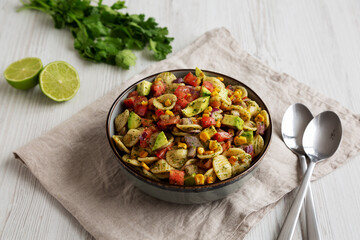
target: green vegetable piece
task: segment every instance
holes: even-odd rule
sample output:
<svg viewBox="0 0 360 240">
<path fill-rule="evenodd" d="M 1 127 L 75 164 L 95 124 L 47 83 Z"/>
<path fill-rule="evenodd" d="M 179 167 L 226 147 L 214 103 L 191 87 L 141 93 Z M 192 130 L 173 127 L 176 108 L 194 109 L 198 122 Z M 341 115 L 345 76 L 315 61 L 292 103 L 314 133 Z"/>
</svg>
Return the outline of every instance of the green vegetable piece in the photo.
<svg viewBox="0 0 360 240">
<path fill-rule="evenodd" d="M 200 70 L 197 66 L 195 69 L 195 75 L 198 77 L 203 77 L 205 74 L 201 71 L 203 70 Z"/>
<path fill-rule="evenodd" d="M 208 96 L 206 97 L 201 97 L 189 103 L 186 108 L 182 110 L 182 113 L 187 117 L 191 117 L 196 115 L 204 111 L 208 106 L 210 97 Z"/>
<path fill-rule="evenodd" d="M 138 128 L 141 124 L 141 118 L 134 112 L 130 112 L 128 120 L 128 129 L 134 129 Z"/>
<path fill-rule="evenodd" d="M 217 132 L 214 126 L 211 126 L 207 128 L 202 131 L 202 132 L 206 132 L 209 136 L 211 139 Z"/>
<path fill-rule="evenodd" d="M 201 89 L 200 94 L 202 97 L 207 96 L 211 96 L 211 93 L 206 87 L 202 86 Z"/>
<path fill-rule="evenodd" d="M 253 131 L 245 131 L 240 135 L 246 137 L 247 141 L 248 144 L 252 144 L 253 140 Z"/>
<path fill-rule="evenodd" d="M 130 66 L 134 66 L 136 64 L 136 60 L 137 58 L 133 53 L 131 50 L 127 49 L 120 51 L 119 52 L 116 56 L 115 62 L 116 60 L 116 65 L 117 65 L 125 69 L 129 69 Z"/>
<path fill-rule="evenodd" d="M 244 129 L 243 128 L 244 122 L 239 116 L 229 115 L 225 114 L 223 119 L 222 119 L 221 123 L 229 127 L 234 128 L 240 130 Z"/>
<path fill-rule="evenodd" d="M 147 81 L 143 81 L 137 85 L 137 91 L 140 97 L 141 96 L 146 96 L 150 94 L 150 90 L 151 90 L 152 83 Z"/>
<path fill-rule="evenodd" d="M 168 141 L 164 132 L 163 131 L 159 133 L 156 138 L 155 143 L 152 149 L 152 151 L 154 151 L 162 147 L 167 144 L 168 144 Z"/>
<path fill-rule="evenodd" d="M 194 186 L 195 184 L 195 178 L 196 174 L 194 172 L 193 174 L 185 177 L 184 180 L 184 185 L 189 186 Z"/>
</svg>

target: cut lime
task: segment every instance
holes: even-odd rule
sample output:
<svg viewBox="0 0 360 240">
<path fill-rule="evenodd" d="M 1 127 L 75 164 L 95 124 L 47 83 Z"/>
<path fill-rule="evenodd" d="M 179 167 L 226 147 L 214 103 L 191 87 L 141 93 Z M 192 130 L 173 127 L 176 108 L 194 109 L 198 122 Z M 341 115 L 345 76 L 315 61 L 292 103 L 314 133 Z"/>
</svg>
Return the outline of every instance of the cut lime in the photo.
<svg viewBox="0 0 360 240">
<path fill-rule="evenodd" d="M 39 74 L 43 66 L 41 60 L 38 58 L 24 58 L 9 65 L 4 72 L 4 76 L 8 83 L 15 88 L 25 90 L 32 88 L 38 84 L 38 80 Z"/>
<path fill-rule="evenodd" d="M 78 74 L 74 67 L 67 63 L 62 61 L 58 61 L 47 64 L 41 72 L 39 80 L 40 87 L 43 93 L 47 96 L 55 101 L 60 102 L 67 101 L 73 98 L 76 94 L 80 86 L 80 82 Z"/>
</svg>

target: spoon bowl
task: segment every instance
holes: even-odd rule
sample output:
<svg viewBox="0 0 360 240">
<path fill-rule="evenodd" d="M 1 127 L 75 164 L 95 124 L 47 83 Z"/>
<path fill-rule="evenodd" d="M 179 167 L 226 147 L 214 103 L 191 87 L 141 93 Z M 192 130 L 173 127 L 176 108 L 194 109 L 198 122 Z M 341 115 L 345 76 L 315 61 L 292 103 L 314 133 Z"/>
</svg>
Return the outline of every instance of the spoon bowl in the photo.
<svg viewBox="0 0 360 240">
<path fill-rule="evenodd" d="M 313 116 L 308 108 L 304 105 L 300 103 L 297 103 L 290 106 L 286 111 L 283 117 L 282 122 L 281 128 L 283 141 L 284 141 L 287 147 L 295 153 L 305 155 L 305 153 L 302 142 L 304 132 L 308 124 L 313 118 Z"/>
<path fill-rule="evenodd" d="M 323 159 L 331 157 L 337 150 L 341 140 L 342 134 L 342 129 L 341 122 L 339 118 L 335 113 L 330 111 L 327 111 L 320 114 L 311 121 L 306 129 L 304 133 L 303 140 L 302 144 L 306 153 L 312 161 L 319 161 Z"/>
</svg>

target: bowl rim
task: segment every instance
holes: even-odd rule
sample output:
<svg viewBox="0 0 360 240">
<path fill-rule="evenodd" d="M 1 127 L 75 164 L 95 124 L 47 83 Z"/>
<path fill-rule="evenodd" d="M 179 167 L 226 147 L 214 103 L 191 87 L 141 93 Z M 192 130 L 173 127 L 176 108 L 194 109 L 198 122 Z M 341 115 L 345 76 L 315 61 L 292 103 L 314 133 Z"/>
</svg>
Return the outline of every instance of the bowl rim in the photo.
<svg viewBox="0 0 360 240">
<path fill-rule="evenodd" d="M 123 162 L 122 157 L 119 153 L 112 139 L 112 136 L 110 132 L 110 124 L 114 124 L 111 121 L 111 116 L 112 116 L 116 106 L 118 106 L 120 99 L 126 94 L 135 86 L 142 81 L 151 79 L 161 73 L 166 72 L 170 72 L 174 73 L 179 72 L 190 72 L 194 73 L 195 69 L 174 69 L 159 72 L 145 77 L 137 81 L 121 92 L 111 106 L 106 119 L 106 130 L 107 138 L 113 151 L 121 165 L 125 170 L 136 178 L 144 182 L 153 186 L 168 190 L 174 191 L 191 192 L 201 192 L 206 191 L 213 190 L 224 187 L 233 183 L 243 178 L 257 168 L 257 167 L 263 159 L 267 152 L 269 148 L 272 138 L 273 131 L 272 127 L 272 123 L 271 115 L 265 103 L 259 95 L 249 87 L 245 84 L 238 80 L 225 74 L 209 70 L 202 70 L 203 72 L 208 74 L 217 76 L 224 77 L 232 81 L 235 81 L 246 88 L 246 89 L 251 91 L 262 103 L 269 116 L 270 125 L 267 130 L 269 131 L 269 141 L 264 145 L 265 149 L 258 158 L 256 162 L 243 172 L 237 175 L 226 180 L 211 184 L 207 185 L 197 185 L 193 186 L 177 185 L 172 185 L 168 183 L 160 182 L 153 180 L 142 175 L 135 170 L 131 167 Z"/>
</svg>

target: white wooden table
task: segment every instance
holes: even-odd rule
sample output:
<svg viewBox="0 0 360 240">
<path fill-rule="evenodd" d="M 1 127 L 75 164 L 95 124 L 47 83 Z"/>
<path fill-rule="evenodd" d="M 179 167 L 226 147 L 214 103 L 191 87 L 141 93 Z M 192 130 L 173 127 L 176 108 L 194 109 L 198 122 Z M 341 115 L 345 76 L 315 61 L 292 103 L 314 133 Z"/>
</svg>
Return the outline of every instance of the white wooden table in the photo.
<svg viewBox="0 0 360 240">
<path fill-rule="evenodd" d="M 70 63 L 78 70 L 81 80 L 81 88 L 76 97 L 67 103 L 56 103 L 45 97 L 37 87 L 28 91 L 20 91 L 9 86 L 1 75 L 0 80 L 0 239 L 92 239 L 91 235 L 52 197 L 43 188 L 30 172 L 13 159 L 12 151 L 54 127 L 130 77 L 154 63 L 139 53 L 137 65 L 127 71 L 103 64 L 97 64 L 83 60 L 73 48 L 73 39 L 69 31 L 55 29 L 51 18 L 42 13 L 33 11 L 15 12 L 21 1 L 11 0 L 0 0 L 0 69 L 1 73 L 13 61 L 29 56 L 36 56 L 41 58 L 45 64 L 55 60 L 64 60 Z M 359 16 L 360 4 L 358 0 L 281 1 L 211 0 L 206 1 L 188 0 L 160 0 L 154 1 L 132 0 L 127 2 L 129 13 L 144 13 L 148 16 L 153 16 L 163 26 L 167 26 L 175 40 L 172 45 L 175 52 L 182 49 L 207 30 L 223 26 L 229 29 L 245 50 L 256 56 L 276 70 L 285 72 L 323 93 L 338 100 L 355 112 L 360 113 L 360 20 Z M 323 239 L 360 239 L 360 193 L 359 189 L 360 177 L 360 162 L 358 157 L 340 169 L 314 183 L 312 187 Z M 288 196 L 258 224 L 251 230 L 245 239 L 275 239 L 293 196 Z M 302 234 L 298 226 L 294 239 L 302 239 Z M 112 1 L 103 1 L 109 5 Z"/>
</svg>

